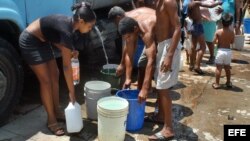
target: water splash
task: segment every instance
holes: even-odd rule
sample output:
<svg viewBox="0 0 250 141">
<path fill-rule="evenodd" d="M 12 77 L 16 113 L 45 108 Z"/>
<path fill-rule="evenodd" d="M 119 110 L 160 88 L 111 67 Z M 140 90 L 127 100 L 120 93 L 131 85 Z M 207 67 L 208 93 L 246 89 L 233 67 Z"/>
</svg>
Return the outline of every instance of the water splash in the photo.
<svg viewBox="0 0 250 141">
<path fill-rule="evenodd" d="M 108 59 L 108 58 L 105 48 L 103 39 L 101 35 L 101 33 L 97 26 L 94 27 L 101 41 L 103 49 L 105 56 L 107 64 L 109 64 Z"/>
</svg>

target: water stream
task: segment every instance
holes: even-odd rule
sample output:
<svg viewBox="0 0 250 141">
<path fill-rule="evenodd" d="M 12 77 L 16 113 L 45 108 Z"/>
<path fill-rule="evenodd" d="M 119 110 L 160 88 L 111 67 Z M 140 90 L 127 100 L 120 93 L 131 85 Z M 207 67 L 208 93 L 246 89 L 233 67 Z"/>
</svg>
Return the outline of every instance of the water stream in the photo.
<svg viewBox="0 0 250 141">
<path fill-rule="evenodd" d="M 101 35 L 101 33 L 97 26 L 95 26 L 95 29 L 101 41 L 103 49 L 105 56 L 107 64 L 109 64 L 108 59 L 108 58 L 105 48 L 103 39 Z"/>
</svg>

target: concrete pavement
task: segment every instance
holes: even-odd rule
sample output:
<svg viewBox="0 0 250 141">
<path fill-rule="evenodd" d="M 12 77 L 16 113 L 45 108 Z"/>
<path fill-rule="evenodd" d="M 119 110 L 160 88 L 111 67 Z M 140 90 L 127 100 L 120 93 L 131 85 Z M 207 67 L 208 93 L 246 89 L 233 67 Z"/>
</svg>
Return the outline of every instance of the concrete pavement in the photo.
<svg viewBox="0 0 250 141">
<path fill-rule="evenodd" d="M 172 109 L 173 113 L 173 118 L 174 130 L 176 134 L 176 140 L 181 141 L 223 141 L 223 124 L 250 124 L 250 64 L 250 47 L 246 47 L 241 51 L 233 50 L 232 65 L 232 78 L 233 88 L 228 90 L 225 86 L 217 90 L 213 89 L 211 85 L 215 80 L 214 74 L 215 66 L 203 63 L 202 67 L 206 72 L 206 76 L 201 76 L 197 75 L 193 72 L 188 71 L 188 66 L 184 64 L 184 68 L 179 75 L 179 82 L 171 91 L 171 96 L 173 101 L 173 105 Z M 46 114 L 38 99 L 37 102 L 27 102 L 18 107 L 19 114 L 13 115 L 9 123 L 0 128 L 0 141 L 72 141 L 88 141 L 97 140 L 97 125 L 96 121 L 87 120 L 83 94 L 83 81 L 77 89 L 77 97 L 82 105 L 84 128 L 80 133 L 72 135 L 72 134 L 59 137 L 52 135 L 46 127 Z M 147 136 L 160 130 L 162 125 L 144 122 L 144 128 L 137 132 L 131 133 L 127 132 L 125 141 L 148 141 Z M 146 114 L 150 113 L 154 111 L 154 104 L 156 97 L 152 92 L 147 101 Z M 61 94 L 62 108 L 66 108 L 68 100 L 66 88 L 63 82 L 60 91 Z M 221 84 L 224 84 L 226 80 L 224 71 L 221 78 Z M 208 54 L 205 54 L 203 61 L 205 62 L 208 58 Z M 37 90 L 34 90 L 34 95 L 38 95 Z"/>
</svg>

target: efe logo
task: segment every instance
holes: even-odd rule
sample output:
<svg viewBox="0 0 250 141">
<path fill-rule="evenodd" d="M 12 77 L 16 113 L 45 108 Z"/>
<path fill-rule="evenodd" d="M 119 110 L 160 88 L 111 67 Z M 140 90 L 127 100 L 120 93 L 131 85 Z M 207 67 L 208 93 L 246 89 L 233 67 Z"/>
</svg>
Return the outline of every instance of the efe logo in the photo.
<svg viewBox="0 0 250 141">
<path fill-rule="evenodd" d="M 246 129 L 228 129 L 228 136 L 246 136 Z"/>
<path fill-rule="evenodd" d="M 231 141 L 233 138 L 233 140 L 242 141 L 249 141 L 250 135 L 250 125 L 224 125 L 224 141 Z"/>
</svg>

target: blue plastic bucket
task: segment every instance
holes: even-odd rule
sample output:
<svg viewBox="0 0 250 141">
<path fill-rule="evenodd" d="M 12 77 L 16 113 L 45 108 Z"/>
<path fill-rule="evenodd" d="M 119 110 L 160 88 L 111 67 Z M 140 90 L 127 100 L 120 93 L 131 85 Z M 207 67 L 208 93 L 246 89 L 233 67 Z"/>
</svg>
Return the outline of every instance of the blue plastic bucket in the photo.
<svg viewBox="0 0 250 141">
<path fill-rule="evenodd" d="M 127 122 L 126 129 L 128 131 L 137 131 L 142 128 L 144 123 L 145 107 L 146 102 L 139 103 L 138 100 L 139 90 L 120 90 L 115 94 L 119 97 L 121 97 L 125 99 L 129 102 L 129 113 L 127 118 Z"/>
<path fill-rule="evenodd" d="M 136 50 L 134 56 L 133 63 L 134 61 L 133 65 L 134 67 L 138 67 L 138 62 L 144 48 L 144 44 L 141 38 L 139 38 L 138 41 Z"/>
<path fill-rule="evenodd" d="M 250 34 L 250 18 L 246 18 L 248 19 L 244 19 L 243 23 L 244 21 L 244 33 Z"/>
</svg>

